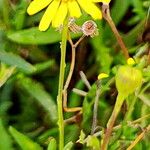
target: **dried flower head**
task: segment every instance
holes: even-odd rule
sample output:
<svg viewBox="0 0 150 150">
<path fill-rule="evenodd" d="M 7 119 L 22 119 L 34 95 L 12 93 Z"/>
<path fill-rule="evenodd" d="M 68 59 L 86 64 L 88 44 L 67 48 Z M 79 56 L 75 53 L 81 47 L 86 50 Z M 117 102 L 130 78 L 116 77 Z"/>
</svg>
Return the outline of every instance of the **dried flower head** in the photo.
<svg viewBox="0 0 150 150">
<path fill-rule="evenodd" d="M 82 26 L 82 31 L 84 35 L 93 37 L 97 35 L 98 35 L 98 31 L 97 26 L 95 22 L 91 20 L 89 20 L 85 22 Z"/>
<path fill-rule="evenodd" d="M 71 17 L 70 19 L 69 17 L 69 22 L 68 26 L 69 30 L 73 32 L 73 33 L 77 33 L 82 32 L 82 28 L 78 25 L 75 23 L 75 18 Z"/>
</svg>

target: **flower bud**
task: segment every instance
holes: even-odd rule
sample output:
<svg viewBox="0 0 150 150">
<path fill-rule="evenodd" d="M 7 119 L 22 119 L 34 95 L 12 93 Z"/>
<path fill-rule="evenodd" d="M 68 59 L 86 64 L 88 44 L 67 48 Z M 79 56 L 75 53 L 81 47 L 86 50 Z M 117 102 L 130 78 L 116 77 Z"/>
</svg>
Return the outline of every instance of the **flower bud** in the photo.
<svg viewBox="0 0 150 150">
<path fill-rule="evenodd" d="M 125 96 L 126 97 L 130 94 L 134 92 L 136 89 L 136 88 L 140 86 L 142 82 L 142 74 L 140 70 L 130 66 L 121 66 L 118 70 L 118 71 L 115 78 L 116 80 L 116 85 L 118 92 L 119 93 Z"/>
</svg>

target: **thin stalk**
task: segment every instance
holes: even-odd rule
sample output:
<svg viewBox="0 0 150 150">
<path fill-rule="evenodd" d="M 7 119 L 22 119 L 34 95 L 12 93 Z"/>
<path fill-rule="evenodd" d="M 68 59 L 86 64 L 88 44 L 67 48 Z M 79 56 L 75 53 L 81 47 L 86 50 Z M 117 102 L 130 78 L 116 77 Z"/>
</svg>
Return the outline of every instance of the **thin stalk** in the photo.
<svg viewBox="0 0 150 150">
<path fill-rule="evenodd" d="M 129 54 L 127 49 L 118 31 L 110 15 L 110 12 L 109 5 L 104 5 L 102 6 L 103 16 L 106 21 L 107 21 L 113 32 L 118 42 L 118 43 L 120 46 L 126 59 L 130 58 L 129 57 Z"/>
<path fill-rule="evenodd" d="M 68 76 L 64 86 L 63 93 L 63 107 L 64 111 L 69 112 L 75 112 L 80 111 L 83 109 L 80 107 L 68 108 L 67 105 L 67 90 L 71 80 L 73 73 L 75 65 L 75 54 L 76 48 L 81 41 L 82 41 L 85 36 L 83 35 L 75 44 L 73 43 L 71 38 L 69 33 L 68 38 L 68 39 L 70 43 L 72 49 L 72 53 L 71 64 Z"/>
<path fill-rule="evenodd" d="M 64 22 L 64 25 L 62 31 L 62 35 L 61 50 L 61 57 L 60 68 L 59 81 L 58 94 L 57 98 L 58 112 L 58 119 L 59 135 L 59 150 L 63 150 L 64 146 L 64 127 L 63 112 L 62 101 L 63 101 L 62 97 L 63 91 L 64 78 L 65 68 L 66 63 L 65 65 L 66 51 L 67 38 L 68 28 L 68 18 L 66 18 Z"/>
<path fill-rule="evenodd" d="M 150 45 L 149 43 L 148 50 L 148 54 L 147 65 L 150 65 Z"/>
<path fill-rule="evenodd" d="M 91 135 L 93 135 L 95 131 L 97 124 L 97 118 L 98 108 L 99 98 L 101 93 L 99 87 L 97 87 L 96 94 L 95 102 L 94 103 L 93 116 L 93 120 L 92 124 Z"/>
<path fill-rule="evenodd" d="M 76 50 L 74 46 L 72 46 L 72 55 L 71 64 L 68 76 L 64 87 L 64 90 L 68 90 L 67 89 L 70 83 L 74 69 L 75 63 L 75 50 Z"/>
<path fill-rule="evenodd" d="M 101 149 L 102 150 L 107 150 L 107 148 L 109 141 L 113 128 L 114 124 L 119 112 L 124 101 L 124 95 L 123 95 L 119 93 L 117 97 L 116 103 L 111 116 L 108 122 L 106 132 L 104 136 L 103 143 Z"/>
<path fill-rule="evenodd" d="M 132 150 L 137 144 L 140 140 L 142 140 L 146 133 L 150 131 L 150 125 L 146 127 L 141 134 L 139 134 L 133 142 L 127 149 L 128 150 Z"/>
<path fill-rule="evenodd" d="M 86 76 L 83 71 L 80 71 L 80 76 L 83 82 L 90 91 L 91 87 L 91 86 Z"/>
</svg>

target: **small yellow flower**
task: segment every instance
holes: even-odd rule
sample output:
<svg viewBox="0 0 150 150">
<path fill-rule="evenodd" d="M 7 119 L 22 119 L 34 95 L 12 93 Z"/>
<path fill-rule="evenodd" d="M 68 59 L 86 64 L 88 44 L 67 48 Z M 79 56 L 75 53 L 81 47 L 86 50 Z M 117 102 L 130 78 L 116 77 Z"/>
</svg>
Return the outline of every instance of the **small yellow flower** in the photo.
<svg viewBox="0 0 150 150">
<path fill-rule="evenodd" d="M 108 74 L 104 73 L 100 73 L 98 76 L 98 80 L 100 80 L 104 78 L 108 78 L 110 76 Z"/>
<path fill-rule="evenodd" d="M 44 31 L 48 29 L 51 23 L 53 27 L 59 27 L 63 22 L 67 14 L 71 17 L 79 18 L 82 15 L 80 7 L 81 8 L 95 19 L 101 19 L 102 17 L 102 15 L 100 9 L 96 6 L 95 2 L 108 2 L 111 0 L 33 0 L 27 9 L 28 14 L 31 15 L 35 14 L 43 9 L 47 7 L 47 8 L 41 20 L 39 25 L 39 29 L 40 31 Z"/>
<path fill-rule="evenodd" d="M 136 63 L 135 62 L 133 58 L 129 58 L 127 61 L 127 64 L 131 66 L 132 66 Z"/>
</svg>

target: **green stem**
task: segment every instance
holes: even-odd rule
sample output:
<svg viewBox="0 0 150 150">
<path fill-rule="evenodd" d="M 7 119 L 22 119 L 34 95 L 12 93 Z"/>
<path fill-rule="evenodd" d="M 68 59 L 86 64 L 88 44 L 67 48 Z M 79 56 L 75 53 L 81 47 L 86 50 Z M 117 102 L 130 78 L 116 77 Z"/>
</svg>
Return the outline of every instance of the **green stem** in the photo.
<svg viewBox="0 0 150 150">
<path fill-rule="evenodd" d="M 67 38 L 68 28 L 68 18 L 66 18 L 64 22 L 63 30 L 62 31 L 62 35 L 61 50 L 61 57 L 60 68 L 59 81 L 58 94 L 57 98 L 58 112 L 58 119 L 59 135 L 59 150 L 63 150 L 64 146 L 64 127 L 63 112 L 62 101 L 63 101 L 62 97 L 63 91 L 64 79 L 65 67 L 66 63 L 65 65 L 66 49 Z"/>
<path fill-rule="evenodd" d="M 132 100 L 132 101 L 126 114 L 124 120 L 125 122 L 130 120 L 131 119 L 131 115 L 134 109 L 134 106 L 136 102 L 137 98 L 136 95 Z"/>
<path fill-rule="evenodd" d="M 9 1 L 5 0 L 3 0 L 2 12 L 3 16 L 3 20 L 7 29 L 9 26 Z"/>
<path fill-rule="evenodd" d="M 116 103 L 114 108 L 113 111 L 113 112 L 107 124 L 107 127 L 106 132 L 104 136 L 103 143 L 101 149 L 102 150 L 107 150 L 107 148 L 109 141 L 112 131 L 114 124 L 119 112 L 124 101 L 125 96 L 119 93 L 117 97 Z"/>
</svg>

